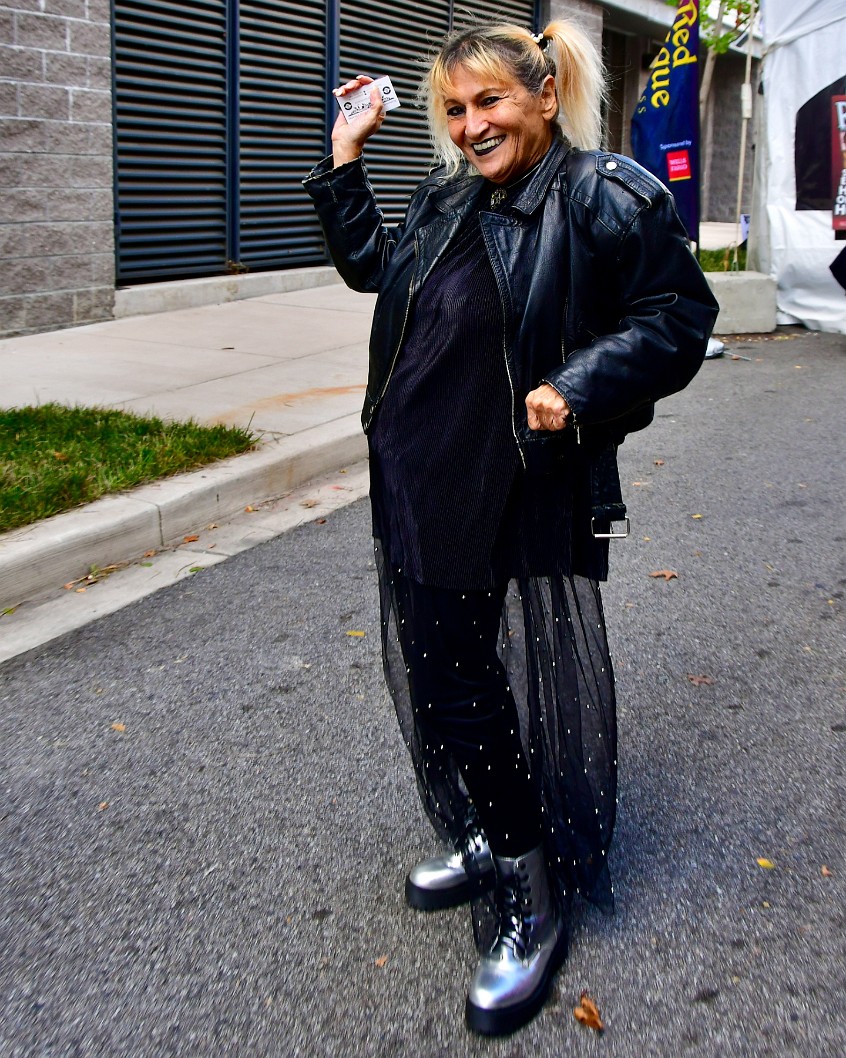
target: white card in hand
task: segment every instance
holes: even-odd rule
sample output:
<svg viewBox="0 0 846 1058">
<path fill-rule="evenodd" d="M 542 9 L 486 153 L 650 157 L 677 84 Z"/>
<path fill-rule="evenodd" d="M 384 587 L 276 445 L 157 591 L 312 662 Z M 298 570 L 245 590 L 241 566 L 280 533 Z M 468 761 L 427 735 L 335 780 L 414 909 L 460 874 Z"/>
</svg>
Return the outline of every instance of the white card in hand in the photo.
<svg viewBox="0 0 846 1058">
<path fill-rule="evenodd" d="M 379 88 L 385 111 L 391 110 L 401 106 L 389 77 L 384 76 L 352 92 L 336 98 L 343 114 L 349 122 L 371 108 L 370 95 L 374 87 Z"/>
</svg>

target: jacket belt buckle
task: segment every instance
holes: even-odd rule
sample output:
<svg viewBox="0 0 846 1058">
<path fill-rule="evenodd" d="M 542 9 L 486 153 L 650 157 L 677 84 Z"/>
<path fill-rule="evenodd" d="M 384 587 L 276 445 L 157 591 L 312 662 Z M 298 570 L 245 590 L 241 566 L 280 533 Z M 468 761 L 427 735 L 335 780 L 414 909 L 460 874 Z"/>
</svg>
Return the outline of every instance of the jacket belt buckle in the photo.
<svg viewBox="0 0 846 1058">
<path fill-rule="evenodd" d="M 624 539 L 628 537 L 630 533 L 630 519 L 626 517 L 614 520 L 608 522 L 609 531 L 605 532 L 598 532 L 595 525 L 596 517 L 591 517 L 591 530 L 592 534 L 595 539 Z M 625 531 L 615 532 L 612 527 L 615 522 L 625 522 Z"/>
</svg>

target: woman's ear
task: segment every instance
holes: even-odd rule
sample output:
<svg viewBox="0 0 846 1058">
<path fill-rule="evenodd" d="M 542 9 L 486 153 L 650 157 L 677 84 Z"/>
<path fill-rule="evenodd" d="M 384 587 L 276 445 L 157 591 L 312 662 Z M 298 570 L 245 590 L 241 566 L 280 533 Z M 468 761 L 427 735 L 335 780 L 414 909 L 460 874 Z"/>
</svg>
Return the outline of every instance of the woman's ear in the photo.
<svg viewBox="0 0 846 1058">
<path fill-rule="evenodd" d="M 542 86 L 541 97 L 541 106 L 543 117 L 548 121 L 554 121 L 557 115 L 559 107 L 556 88 L 554 79 L 552 75 L 547 75 Z"/>
</svg>

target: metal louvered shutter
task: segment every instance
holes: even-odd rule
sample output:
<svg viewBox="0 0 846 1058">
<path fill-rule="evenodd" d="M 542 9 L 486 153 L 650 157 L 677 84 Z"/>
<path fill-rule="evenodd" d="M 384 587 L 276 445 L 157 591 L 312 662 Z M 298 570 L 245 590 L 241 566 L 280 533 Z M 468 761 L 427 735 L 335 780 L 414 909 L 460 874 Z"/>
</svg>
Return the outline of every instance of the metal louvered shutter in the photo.
<svg viewBox="0 0 846 1058">
<path fill-rule="evenodd" d="M 445 0 L 423 3 L 400 0 L 388 5 L 372 0 L 341 3 L 340 28 L 340 77 L 342 81 L 359 73 L 374 76 L 390 75 L 402 107 L 388 113 L 384 125 L 366 147 L 364 157 L 379 204 L 390 224 L 402 219 L 411 191 L 426 175 L 432 163 L 432 153 L 425 112 L 416 106 L 416 95 L 423 68 L 419 63 L 443 38 L 449 28 L 450 4 Z"/>
<path fill-rule="evenodd" d="M 454 29 L 460 29 L 478 22 L 495 22 L 510 23 L 529 30 L 534 30 L 537 17 L 537 3 L 533 0 L 498 0 L 486 3 L 479 0 L 462 0 L 456 4 L 454 11 Z"/>
<path fill-rule="evenodd" d="M 252 267 L 302 265 L 324 262 L 326 258 L 321 231 L 313 207 L 300 182 L 325 153 L 326 2 L 303 3 L 296 0 L 240 0 L 240 246 L 239 261 Z"/>
<path fill-rule="evenodd" d="M 117 234 L 118 273 L 121 280 L 204 274 L 220 269 L 226 256 L 226 0 L 191 0 L 190 4 L 155 0 L 121 0 L 115 7 L 115 108 L 118 229 Z"/>
</svg>

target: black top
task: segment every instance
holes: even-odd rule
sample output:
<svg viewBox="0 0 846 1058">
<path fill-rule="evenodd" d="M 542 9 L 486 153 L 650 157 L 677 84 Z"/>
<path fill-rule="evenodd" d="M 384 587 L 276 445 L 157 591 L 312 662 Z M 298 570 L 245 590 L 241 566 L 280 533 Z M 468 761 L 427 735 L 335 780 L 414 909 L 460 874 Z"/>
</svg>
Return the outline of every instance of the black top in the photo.
<svg viewBox="0 0 846 1058">
<path fill-rule="evenodd" d="M 513 433 L 511 389 L 503 349 L 504 323 L 501 301 L 477 214 L 472 215 L 457 234 L 419 292 L 407 328 L 408 332 L 370 434 L 371 488 L 374 536 L 381 541 L 389 563 L 420 584 L 453 589 L 487 589 L 513 576 L 569 572 L 570 492 L 564 473 L 532 479 L 524 474 Z"/>
</svg>

